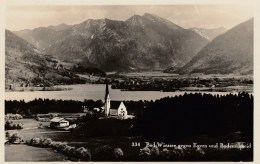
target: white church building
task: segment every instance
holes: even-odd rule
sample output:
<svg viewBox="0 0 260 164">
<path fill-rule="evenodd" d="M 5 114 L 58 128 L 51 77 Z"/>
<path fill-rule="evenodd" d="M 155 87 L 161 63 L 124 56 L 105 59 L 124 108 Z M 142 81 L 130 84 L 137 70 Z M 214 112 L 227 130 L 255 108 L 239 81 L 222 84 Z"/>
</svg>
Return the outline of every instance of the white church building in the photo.
<svg viewBox="0 0 260 164">
<path fill-rule="evenodd" d="M 128 115 L 127 109 L 123 101 L 111 101 L 109 94 L 109 89 L 108 84 L 106 84 L 105 99 L 104 111 L 106 116 L 115 117 L 123 119 L 133 118 L 135 116 Z"/>
</svg>

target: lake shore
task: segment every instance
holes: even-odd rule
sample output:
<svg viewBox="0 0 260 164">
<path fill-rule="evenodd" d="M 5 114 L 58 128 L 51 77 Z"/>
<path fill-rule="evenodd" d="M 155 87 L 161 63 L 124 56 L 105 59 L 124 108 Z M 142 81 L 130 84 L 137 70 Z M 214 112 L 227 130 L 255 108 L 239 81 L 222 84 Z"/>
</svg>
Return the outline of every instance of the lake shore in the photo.
<svg viewBox="0 0 260 164">
<path fill-rule="evenodd" d="M 5 92 L 27 92 L 42 91 L 64 91 L 71 90 L 73 89 L 68 86 L 69 87 L 60 87 L 54 86 L 52 87 L 16 87 L 12 89 L 5 89 Z"/>
<path fill-rule="evenodd" d="M 41 91 L 39 90 L 31 92 L 32 91 L 25 91 L 21 92 L 19 91 L 5 92 L 5 100 L 17 100 L 32 101 L 32 100 L 41 98 L 42 99 L 53 99 L 72 100 L 83 101 L 87 99 L 88 100 L 102 100 L 104 99 L 105 89 L 105 85 L 103 84 L 80 84 L 82 85 L 56 86 L 59 88 L 71 88 L 71 90 L 67 90 L 63 89 L 59 91 Z M 155 100 L 160 99 L 164 97 L 172 97 L 185 94 L 186 93 L 197 93 L 195 92 L 207 93 L 215 95 L 219 94 L 220 95 L 224 95 L 234 92 L 205 91 L 202 90 L 198 91 L 194 91 L 190 90 L 170 92 L 152 91 L 122 91 L 119 89 L 111 89 L 111 85 L 110 87 L 110 91 L 111 99 L 116 100 L 122 100 L 120 101 L 129 100 L 135 101 L 144 100 Z"/>
</svg>

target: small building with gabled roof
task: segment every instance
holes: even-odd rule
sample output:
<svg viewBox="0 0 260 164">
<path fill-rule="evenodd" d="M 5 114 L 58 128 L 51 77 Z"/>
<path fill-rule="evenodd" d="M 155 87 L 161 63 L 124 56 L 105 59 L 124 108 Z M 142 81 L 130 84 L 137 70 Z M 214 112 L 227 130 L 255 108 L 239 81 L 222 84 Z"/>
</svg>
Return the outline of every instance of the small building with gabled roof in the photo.
<svg viewBox="0 0 260 164">
<path fill-rule="evenodd" d="M 69 126 L 69 121 L 64 118 L 60 117 L 54 117 L 54 118 L 50 120 L 50 127 L 57 128 L 64 128 Z"/>
</svg>

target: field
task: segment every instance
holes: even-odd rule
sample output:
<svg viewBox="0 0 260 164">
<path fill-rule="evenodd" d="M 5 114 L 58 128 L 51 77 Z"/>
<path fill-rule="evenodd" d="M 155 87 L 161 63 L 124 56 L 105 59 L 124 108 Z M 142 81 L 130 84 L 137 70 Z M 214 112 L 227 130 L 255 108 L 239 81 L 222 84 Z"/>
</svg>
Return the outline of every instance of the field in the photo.
<svg viewBox="0 0 260 164">
<path fill-rule="evenodd" d="M 5 145 L 5 161 L 12 162 L 33 162 L 47 161 L 51 162 L 58 161 L 66 161 L 67 157 L 66 157 L 60 153 L 56 152 L 52 149 L 48 148 L 40 148 L 24 145 Z"/>
</svg>

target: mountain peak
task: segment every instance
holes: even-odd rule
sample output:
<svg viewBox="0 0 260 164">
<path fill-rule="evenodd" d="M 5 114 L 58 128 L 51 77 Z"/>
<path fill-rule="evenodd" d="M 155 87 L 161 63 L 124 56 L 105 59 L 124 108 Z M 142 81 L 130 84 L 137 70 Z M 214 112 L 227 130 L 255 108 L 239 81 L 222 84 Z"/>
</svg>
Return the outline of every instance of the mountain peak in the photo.
<svg viewBox="0 0 260 164">
<path fill-rule="evenodd" d="M 67 24 L 63 23 L 59 25 L 57 26 L 69 26 Z"/>
<path fill-rule="evenodd" d="M 58 31 L 63 30 L 64 30 L 70 27 L 72 25 L 68 25 L 64 23 L 60 24 L 56 26 L 52 26 L 52 25 L 47 27 L 47 28 Z"/>
<path fill-rule="evenodd" d="M 134 15 L 128 19 L 127 18 L 126 22 L 131 24 L 132 25 L 144 25 L 143 21 L 143 17 L 139 15 L 135 15 L 137 14 Z"/>
<path fill-rule="evenodd" d="M 157 23 L 155 22 L 161 23 L 165 25 L 169 28 L 173 29 L 174 30 L 183 29 L 183 28 L 168 20 L 163 18 L 156 15 L 155 15 L 148 13 L 144 13 L 142 17 L 146 19 L 147 20 L 152 21 L 150 22 Z"/>
<path fill-rule="evenodd" d="M 153 21 L 158 20 L 166 20 L 162 18 L 156 15 L 155 15 L 148 13 L 144 13 L 142 17 Z"/>
<path fill-rule="evenodd" d="M 142 19 L 142 16 L 136 14 L 134 15 L 128 19 L 126 20 L 131 20 Z"/>
</svg>

